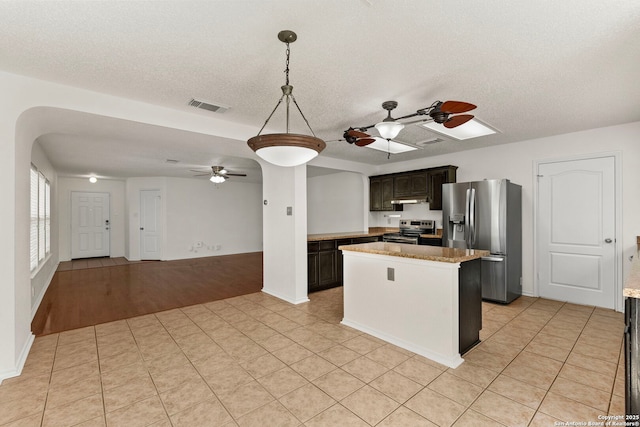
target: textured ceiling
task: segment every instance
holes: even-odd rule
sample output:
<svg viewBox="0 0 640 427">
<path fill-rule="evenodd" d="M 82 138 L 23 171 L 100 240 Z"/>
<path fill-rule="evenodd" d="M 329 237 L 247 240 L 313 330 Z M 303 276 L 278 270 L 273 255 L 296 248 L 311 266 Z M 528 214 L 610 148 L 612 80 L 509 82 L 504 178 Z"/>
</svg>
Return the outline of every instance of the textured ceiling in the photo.
<svg viewBox="0 0 640 427">
<path fill-rule="evenodd" d="M 11 72 L 226 120 L 260 127 L 277 102 L 284 79 L 285 46 L 275 37 L 282 28 L 296 31 L 299 39 L 291 45 L 291 84 L 295 87 L 294 94 L 314 130 L 328 145 L 322 156 L 376 165 L 640 120 L 640 86 L 637 82 L 640 53 L 640 3 L 636 0 L 494 1 L 376 0 L 169 1 L 157 2 L 121 1 L 5 1 L 0 2 L 0 69 Z M 64 133 L 43 136 L 39 141 L 57 168 L 67 174 L 89 173 L 94 162 L 103 175 L 120 176 L 159 174 L 177 175 L 169 167 L 188 177 L 188 168 L 225 162 L 228 167 L 258 168 L 254 161 L 226 158 L 215 148 L 226 141 L 194 134 L 193 141 L 176 151 L 152 138 L 158 129 L 124 126 L 117 134 L 96 123 L 105 132 L 97 133 L 85 125 Z M 438 100 L 463 100 L 479 106 L 472 113 L 501 132 L 497 135 L 464 141 L 446 140 L 406 154 L 392 156 L 339 141 L 345 128 L 373 124 L 386 116 L 380 105 L 385 100 L 398 100 L 395 116 L 407 115 Z M 415 144 L 438 136 L 411 125 L 397 139 Z M 191 97 L 231 107 L 222 114 L 198 110 L 186 105 Z M 159 164 L 158 157 L 181 159 L 180 166 Z M 274 116 L 271 124 L 274 128 L 285 120 Z M 297 119 L 292 131 L 305 131 Z"/>
</svg>

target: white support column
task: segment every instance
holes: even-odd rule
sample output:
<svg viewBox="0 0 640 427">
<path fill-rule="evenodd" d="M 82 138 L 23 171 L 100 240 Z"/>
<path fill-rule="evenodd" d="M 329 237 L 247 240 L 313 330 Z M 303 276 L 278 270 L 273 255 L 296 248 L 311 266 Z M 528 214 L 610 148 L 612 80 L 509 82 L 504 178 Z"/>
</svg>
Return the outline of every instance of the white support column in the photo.
<svg viewBox="0 0 640 427">
<path fill-rule="evenodd" d="M 291 303 L 296 304 L 308 301 L 307 289 L 307 218 L 306 175 L 306 165 L 288 168 L 275 166 L 260 160 L 263 176 L 263 262 L 264 268 L 263 291 Z"/>
</svg>

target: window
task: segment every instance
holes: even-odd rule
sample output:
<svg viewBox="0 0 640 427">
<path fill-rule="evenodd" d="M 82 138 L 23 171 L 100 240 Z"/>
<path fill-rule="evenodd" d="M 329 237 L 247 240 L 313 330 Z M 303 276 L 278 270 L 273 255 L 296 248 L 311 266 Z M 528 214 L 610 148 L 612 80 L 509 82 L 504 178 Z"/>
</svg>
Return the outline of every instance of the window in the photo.
<svg viewBox="0 0 640 427">
<path fill-rule="evenodd" d="M 30 233 L 30 266 L 32 273 L 42 263 L 51 250 L 50 243 L 50 228 L 51 224 L 50 209 L 50 183 L 42 173 L 38 171 L 36 167 L 32 164 L 30 174 Z"/>
</svg>

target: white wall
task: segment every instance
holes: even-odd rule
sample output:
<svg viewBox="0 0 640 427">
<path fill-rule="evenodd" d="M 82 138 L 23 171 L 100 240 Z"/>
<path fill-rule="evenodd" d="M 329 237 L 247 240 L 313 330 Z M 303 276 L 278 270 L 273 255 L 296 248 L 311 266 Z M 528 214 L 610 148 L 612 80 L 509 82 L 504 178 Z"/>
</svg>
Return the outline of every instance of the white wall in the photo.
<svg viewBox="0 0 640 427">
<path fill-rule="evenodd" d="M 162 177 L 128 178 L 126 185 L 128 235 L 127 233 L 128 250 L 125 256 L 130 260 L 140 260 L 140 238 L 140 190 L 159 190 L 161 194 L 162 228 L 163 241 L 161 259 L 170 260 L 262 251 L 262 188 L 261 184 L 235 182 L 231 179 L 223 184 L 216 185 L 205 179 Z M 203 242 L 203 248 L 192 247 L 198 242 Z"/>
<path fill-rule="evenodd" d="M 640 145 L 640 122 L 573 133 L 474 150 L 466 151 L 390 165 L 376 173 L 388 173 L 411 170 L 450 164 L 458 166 L 457 175 L 458 182 L 472 181 L 485 179 L 507 178 L 522 186 L 523 210 L 523 292 L 535 295 L 534 282 L 534 234 L 534 169 L 535 161 L 617 151 L 621 153 L 622 161 L 622 186 L 621 190 L 622 206 L 622 222 L 618 238 L 622 239 L 623 278 L 628 275 L 630 262 L 627 258 L 635 253 L 636 236 L 640 233 Z"/>
<path fill-rule="evenodd" d="M 168 260 L 262 251 L 262 185 L 258 184 L 234 182 L 232 177 L 224 183 L 216 185 L 205 179 L 177 178 L 166 178 L 166 244 L 167 251 L 164 258 Z M 197 242 L 203 242 L 203 248 L 194 247 Z"/>
<path fill-rule="evenodd" d="M 43 173 L 50 183 L 51 197 L 50 205 L 51 213 L 51 237 L 50 254 L 34 273 L 31 277 L 31 317 L 33 317 L 42 298 L 54 274 L 59 262 L 58 242 L 59 238 L 58 227 L 59 221 L 57 196 L 59 185 L 59 181 L 56 172 L 37 141 L 33 143 L 31 154 L 31 161 L 39 171 Z"/>
<path fill-rule="evenodd" d="M 366 230 L 365 218 L 362 213 L 365 197 L 368 192 L 368 179 L 364 180 L 362 174 L 350 172 L 343 172 L 307 178 L 307 230 L 309 234 L 360 231 Z"/>
<path fill-rule="evenodd" d="M 67 261 L 71 259 L 71 192 L 77 191 L 82 192 L 101 192 L 110 194 L 110 257 L 123 257 L 125 253 L 125 180 L 100 179 L 94 184 L 83 178 L 59 177 L 58 205 L 59 227 L 59 251 L 60 261 Z"/>
</svg>

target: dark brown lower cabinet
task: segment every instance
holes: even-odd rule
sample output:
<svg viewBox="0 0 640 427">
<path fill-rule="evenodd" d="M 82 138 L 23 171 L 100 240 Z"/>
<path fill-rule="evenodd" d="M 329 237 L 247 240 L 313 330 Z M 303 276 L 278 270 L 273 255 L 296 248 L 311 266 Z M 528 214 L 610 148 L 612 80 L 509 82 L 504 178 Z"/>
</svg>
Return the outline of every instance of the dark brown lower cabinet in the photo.
<svg viewBox="0 0 640 427">
<path fill-rule="evenodd" d="M 310 293 L 343 285 L 343 263 L 342 252 L 338 248 L 343 245 L 365 243 L 381 241 L 381 236 L 362 236 L 364 237 L 353 238 L 313 241 L 308 242 L 308 292 Z"/>
</svg>

